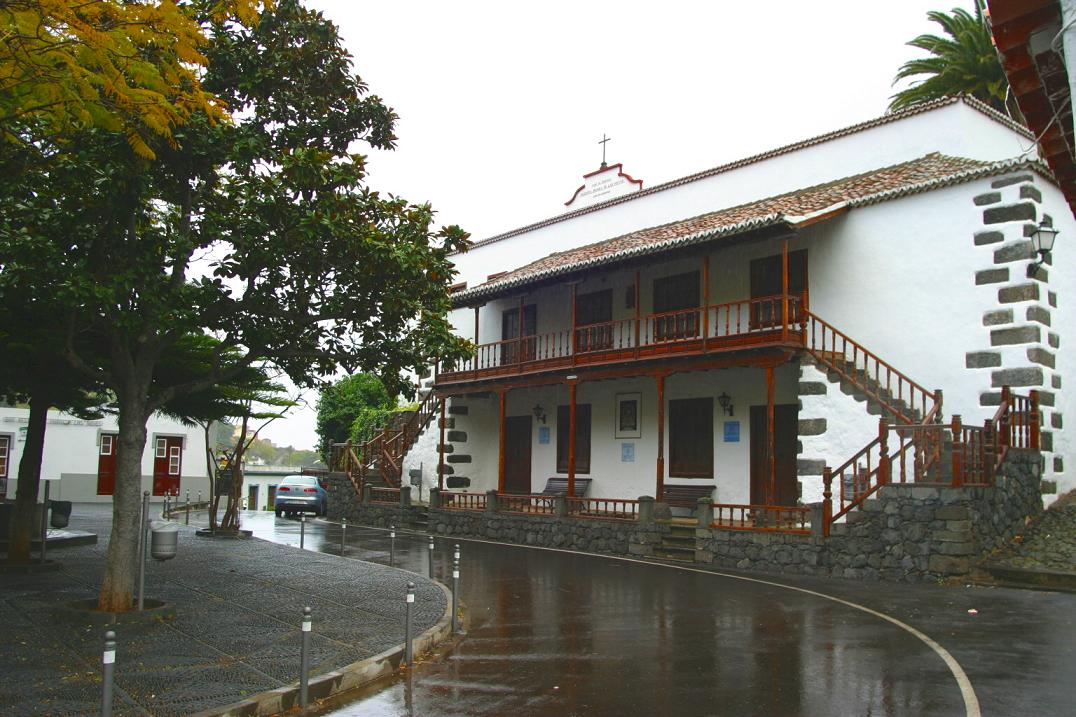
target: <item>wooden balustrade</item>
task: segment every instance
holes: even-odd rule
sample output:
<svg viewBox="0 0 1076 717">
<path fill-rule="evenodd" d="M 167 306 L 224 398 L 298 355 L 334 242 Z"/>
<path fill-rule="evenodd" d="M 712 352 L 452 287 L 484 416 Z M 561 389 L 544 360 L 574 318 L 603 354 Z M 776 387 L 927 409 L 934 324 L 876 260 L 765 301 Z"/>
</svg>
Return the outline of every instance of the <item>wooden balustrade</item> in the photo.
<svg viewBox="0 0 1076 717">
<path fill-rule="evenodd" d="M 524 514 L 551 515 L 555 513 L 555 503 L 553 497 L 545 495 L 497 493 L 497 506 L 498 512 Z"/>
<path fill-rule="evenodd" d="M 487 509 L 487 495 L 482 493 L 454 492 L 442 491 L 440 494 L 440 508 L 446 510 L 483 511 Z"/>
<path fill-rule="evenodd" d="M 573 517 L 604 520 L 629 521 L 637 520 L 639 513 L 639 500 L 608 498 L 591 498 L 567 497 L 567 504 L 568 514 Z"/>
<path fill-rule="evenodd" d="M 731 530 L 807 534 L 811 533 L 811 508 L 804 506 L 778 506 L 772 505 L 712 503 L 713 519 L 710 528 Z"/>
<path fill-rule="evenodd" d="M 374 503 L 399 505 L 401 488 L 377 486 L 370 486 L 370 501 Z"/>
</svg>

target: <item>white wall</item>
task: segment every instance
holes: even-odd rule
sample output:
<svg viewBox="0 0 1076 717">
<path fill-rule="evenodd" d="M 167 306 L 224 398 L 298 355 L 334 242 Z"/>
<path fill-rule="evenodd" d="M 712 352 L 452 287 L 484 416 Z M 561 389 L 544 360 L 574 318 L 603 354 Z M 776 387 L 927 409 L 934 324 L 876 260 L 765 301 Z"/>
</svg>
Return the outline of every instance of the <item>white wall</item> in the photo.
<svg viewBox="0 0 1076 717">
<path fill-rule="evenodd" d="M 49 411 L 43 452 L 42 477 L 48 479 L 60 478 L 50 486 L 50 498 L 83 502 L 111 502 L 111 496 L 97 496 L 99 440 L 101 433 L 117 433 L 116 416 L 107 416 L 101 420 L 87 421 L 57 411 Z M 154 437 L 163 436 L 183 436 L 184 440 L 182 453 L 180 491 L 182 497 L 189 488 L 193 500 L 200 489 L 207 496 L 209 488 L 206 469 L 204 434 L 200 428 L 189 428 L 169 419 L 154 414 L 147 423 L 147 444 L 142 461 L 142 490 L 152 490 Z M 27 426 L 28 409 L 0 407 L 0 433 L 13 436 L 7 498 L 14 499 L 18 467 L 24 447 L 24 439 L 20 429 Z M 153 502 L 163 501 L 162 497 L 152 497 Z"/>
</svg>

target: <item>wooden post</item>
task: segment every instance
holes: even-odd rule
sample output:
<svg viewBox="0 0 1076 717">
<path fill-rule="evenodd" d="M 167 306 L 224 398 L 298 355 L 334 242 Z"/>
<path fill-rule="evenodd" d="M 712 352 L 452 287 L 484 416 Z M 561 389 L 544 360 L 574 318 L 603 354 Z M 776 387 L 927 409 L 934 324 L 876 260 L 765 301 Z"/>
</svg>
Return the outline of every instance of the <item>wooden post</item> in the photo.
<svg viewBox="0 0 1076 717">
<path fill-rule="evenodd" d="M 572 366 L 576 365 L 577 343 L 576 329 L 577 313 L 577 282 L 571 283 L 570 299 L 571 305 L 570 309 L 571 325 L 571 342 Z"/>
<path fill-rule="evenodd" d="M 776 498 L 776 467 L 775 444 L 775 389 L 774 366 L 766 366 L 767 405 L 767 423 L 766 456 L 769 476 L 767 484 L 767 505 L 774 505 Z"/>
<path fill-rule="evenodd" d="M 703 276 L 703 307 L 702 311 L 703 327 L 703 352 L 705 353 L 707 349 L 709 330 L 709 313 L 710 299 L 709 295 L 710 277 L 710 267 L 709 254 L 703 256 L 702 278 Z"/>
<path fill-rule="evenodd" d="M 823 537 L 829 537 L 830 533 L 830 527 L 832 520 L 832 469 L 827 465 L 823 471 Z"/>
<path fill-rule="evenodd" d="M 781 334 L 783 342 L 788 340 L 789 307 L 788 304 L 789 282 L 789 243 L 787 239 L 783 241 L 782 256 L 782 327 Z"/>
<path fill-rule="evenodd" d="M 1007 448 L 1012 445 L 1012 438 L 1013 414 L 1011 398 L 1011 390 L 1009 386 L 1003 386 L 1001 393 L 1001 406 L 1005 409 L 1001 411 L 1001 424 L 999 427 L 999 442 L 1001 447 Z"/>
<path fill-rule="evenodd" d="M 502 389 L 499 392 L 499 445 L 498 468 L 498 492 L 503 493 L 505 490 L 505 470 L 506 448 L 506 395 L 507 391 Z"/>
<path fill-rule="evenodd" d="M 664 502 L 664 474 L 665 470 L 664 445 L 665 420 L 664 415 L 664 399 L 665 375 L 661 374 L 655 376 L 657 385 L 657 449 L 655 501 Z"/>
<path fill-rule="evenodd" d="M 634 317 L 634 355 L 637 360 L 639 356 L 640 340 L 640 304 L 641 300 L 640 287 L 640 270 L 637 269 L 635 273 L 634 294 L 634 302 L 635 306 Z"/>
<path fill-rule="evenodd" d="M 445 455 L 444 455 L 446 431 L 446 410 L 447 396 L 440 399 L 440 434 L 439 453 L 438 476 L 438 488 L 444 491 L 444 479 L 443 470 L 445 463 Z"/>
<path fill-rule="evenodd" d="M 888 447 L 888 420 L 884 417 L 879 418 L 879 445 L 880 451 L 878 475 L 877 482 L 879 486 L 886 485 L 891 482 L 891 464 Z"/>
<path fill-rule="evenodd" d="M 1029 448 L 1033 450 L 1040 450 L 1040 398 L 1038 390 L 1031 390 L 1029 394 L 1030 401 L 1029 432 Z"/>
<path fill-rule="evenodd" d="M 473 366 L 472 366 L 475 379 L 477 379 L 477 374 L 480 350 L 478 349 L 479 343 L 479 306 L 474 306 L 474 342 L 476 346 L 476 352 L 473 361 Z"/>
<path fill-rule="evenodd" d="M 568 450 L 568 474 L 567 493 L 568 497 L 574 497 L 575 483 L 576 433 L 576 411 L 577 385 L 575 381 L 569 381 L 569 427 Z"/>
<path fill-rule="evenodd" d="M 523 352 L 524 311 L 524 297 L 521 293 L 519 300 L 518 315 L 517 348 L 517 371 L 522 374 Z"/>
<path fill-rule="evenodd" d="M 952 479 L 951 484 L 955 487 L 962 486 L 964 481 L 964 473 L 963 457 L 964 447 L 962 437 L 962 427 L 961 416 L 955 413 L 952 417 L 951 427 L 952 439 Z"/>
</svg>

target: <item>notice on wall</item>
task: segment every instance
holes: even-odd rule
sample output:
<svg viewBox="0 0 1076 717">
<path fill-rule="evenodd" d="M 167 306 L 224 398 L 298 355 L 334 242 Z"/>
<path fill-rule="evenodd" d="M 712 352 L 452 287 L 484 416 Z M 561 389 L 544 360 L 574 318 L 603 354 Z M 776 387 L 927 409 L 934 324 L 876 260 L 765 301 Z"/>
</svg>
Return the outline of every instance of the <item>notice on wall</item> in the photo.
<svg viewBox="0 0 1076 717">
<path fill-rule="evenodd" d="M 540 426 L 538 430 L 538 440 L 539 444 L 550 444 L 550 428 L 546 426 Z"/>
<path fill-rule="evenodd" d="M 621 446 L 622 450 L 621 455 L 621 461 L 626 463 L 635 461 L 635 447 L 634 443 L 622 443 Z"/>
<path fill-rule="evenodd" d="M 724 424 L 724 442 L 729 443 L 736 443 L 740 442 L 740 421 L 726 421 Z"/>
</svg>

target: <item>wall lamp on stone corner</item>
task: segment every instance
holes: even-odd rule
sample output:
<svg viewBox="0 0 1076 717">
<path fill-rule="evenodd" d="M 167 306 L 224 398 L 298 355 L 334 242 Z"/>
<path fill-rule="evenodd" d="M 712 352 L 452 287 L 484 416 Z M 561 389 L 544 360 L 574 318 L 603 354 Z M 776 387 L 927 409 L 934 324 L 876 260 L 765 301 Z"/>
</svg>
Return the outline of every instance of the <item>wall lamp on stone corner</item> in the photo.
<svg viewBox="0 0 1076 717">
<path fill-rule="evenodd" d="M 731 397 L 727 393 L 723 393 L 717 397 L 718 404 L 722 409 L 725 415 L 732 416 L 734 415 L 734 408 Z"/>
<path fill-rule="evenodd" d="M 1043 264 L 1048 254 L 1052 251 L 1056 237 L 1059 232 L 1056 228 L 1048 225 L 1043 220 L 1035 229 L 1030 236 L 1030 240 L 1032 244 L 1033 251 L 1038 254 L 1038 260 L 1033 266 L 1037 268 Z"/>
</svg>

